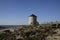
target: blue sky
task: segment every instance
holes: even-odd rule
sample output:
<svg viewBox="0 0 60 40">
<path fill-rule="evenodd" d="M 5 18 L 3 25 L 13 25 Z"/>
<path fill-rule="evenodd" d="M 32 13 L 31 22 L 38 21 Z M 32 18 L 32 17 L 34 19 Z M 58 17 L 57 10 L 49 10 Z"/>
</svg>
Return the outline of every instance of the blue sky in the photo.
<svg viewBox="0 0 60 40">
<path fill-rule="evenodd" d="M 21 24 L 19 25 L 24 24 L 28 24 L 28 16 L 32 14 L 32 13 L 36 15 L 38 18 L 39 19 L 37 19 L 39 23 L 48 22 L 53 21 L 60 20 L 60 0 L 0 0 L 0 25 L 17 25 Z"/>
</svg>

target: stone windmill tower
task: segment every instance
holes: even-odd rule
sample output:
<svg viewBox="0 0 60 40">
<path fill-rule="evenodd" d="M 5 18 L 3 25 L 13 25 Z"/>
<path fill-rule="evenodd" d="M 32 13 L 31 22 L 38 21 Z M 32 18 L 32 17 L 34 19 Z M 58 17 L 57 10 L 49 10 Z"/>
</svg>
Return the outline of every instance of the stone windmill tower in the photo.
<svg viewBox="0 0 60 40">
<path fill-rule="evenodd" d="M 29 25 L 37 25 L 38 24 L 37 20 L 37 16 L 33 14 L 29 16 Z"/>
</svg>

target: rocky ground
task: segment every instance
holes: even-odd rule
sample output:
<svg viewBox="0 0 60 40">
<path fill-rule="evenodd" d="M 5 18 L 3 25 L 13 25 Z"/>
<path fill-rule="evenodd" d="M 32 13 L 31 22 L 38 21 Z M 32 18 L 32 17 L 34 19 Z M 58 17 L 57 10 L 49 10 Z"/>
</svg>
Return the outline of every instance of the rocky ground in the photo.
<svg viewBox="0 0 60 40">
<path fill-rule="evenodd" d="M 3 31 L 0 31 L 0 40 L 60 40 L 60 28 L 58 28 L 54 27 L 54 28 L 50 26 L 21 26 L 23 27 L 13 28 L 13 31 L 12 29 L 8 29 Z"/>
</svg>

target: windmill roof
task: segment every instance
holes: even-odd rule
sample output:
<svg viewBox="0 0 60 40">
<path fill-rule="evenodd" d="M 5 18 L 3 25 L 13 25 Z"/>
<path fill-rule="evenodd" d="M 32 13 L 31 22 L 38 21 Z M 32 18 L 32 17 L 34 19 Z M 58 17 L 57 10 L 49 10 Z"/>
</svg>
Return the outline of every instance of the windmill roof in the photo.
<svg viewBox="0 0 60 40">
<path fill-rule="evenodd" d="M 29 16 L 37 17 L 37 16 L 33 14 Z"/>
</svg>

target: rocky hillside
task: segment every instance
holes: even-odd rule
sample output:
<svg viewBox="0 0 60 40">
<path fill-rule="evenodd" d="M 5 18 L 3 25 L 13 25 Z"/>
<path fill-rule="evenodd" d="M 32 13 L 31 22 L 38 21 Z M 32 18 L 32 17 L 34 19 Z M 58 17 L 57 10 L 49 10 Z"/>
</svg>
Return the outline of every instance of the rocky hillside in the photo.
<svg viewBox="0 0 60 40">
<path fill-rule="evenodd" d="M 46 25 L 42 26 L 24 26 L 16 28 L 13 28 L 14 31 L 12 31 L 8 29 L 0 32 L 0 40 L 60 40 L 60 28 L 56 27 L 58 28 L 50 26 L 44 26 Z"/>
</svg>

